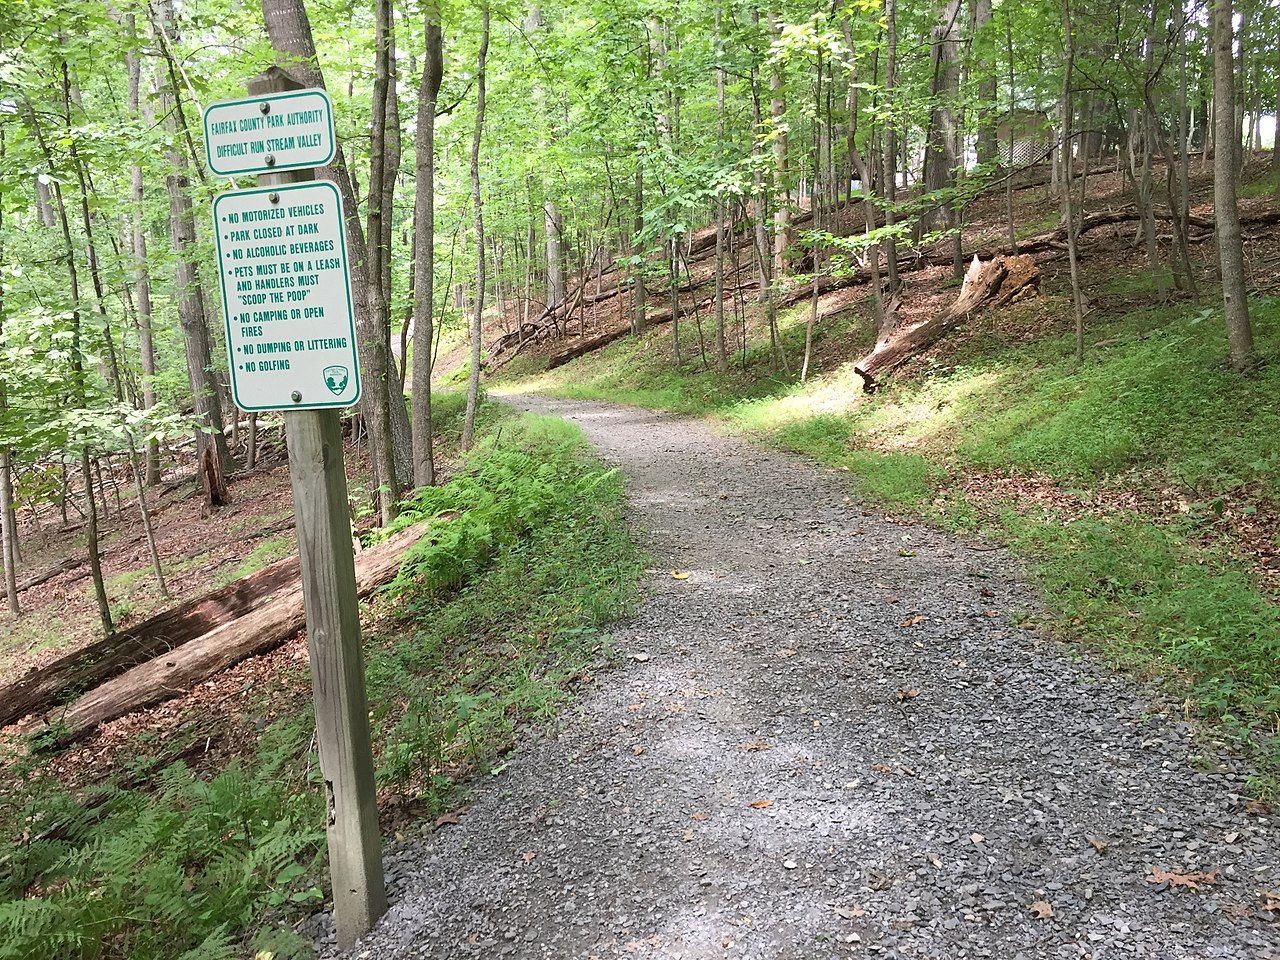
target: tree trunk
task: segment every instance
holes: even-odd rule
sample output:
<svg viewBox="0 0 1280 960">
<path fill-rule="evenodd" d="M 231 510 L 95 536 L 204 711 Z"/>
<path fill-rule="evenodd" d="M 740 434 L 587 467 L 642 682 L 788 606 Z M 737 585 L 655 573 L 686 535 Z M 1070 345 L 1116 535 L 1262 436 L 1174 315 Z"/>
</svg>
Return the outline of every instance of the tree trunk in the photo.
<svg viewBox="0 0 1280 960">
<path fill-rule="evenodd" d="M 490 30 L 490 16 L 488 0 L 482 0 L 482 29 L 477 60 L 476 86 L 477 90 L 476 113 L 470 158 L 470 177 L 475 230 L 476 264 L 476 296 L 470 324 L 470 365 L 462 445 L 464 450 L 469 450 L 473 444 L 475 421 L 479 398 L 482 326 L 485 297 L 485 261 L 483 207 L 480 178 L 480 151 L 484 128 L 486 67 Z"/>
<path fill-rule="evenodd" d="M 170 170 L 165 179 L 169 202 L 170 237 L 176 259 L 175 286 L 180 324 L 183 331 L 188 380 L 192 395 L 195 416 L 201 427 L 195 434 L 198 469 L 208 507 L 214 510 L 226 501 L 225 469 L 229 466 L 230 456 L 223 431 L 224 427 L 220 396 L 214 376 L 210 336 L 197 264 L 197 248 L 186 153 L 181 146 L 182 122 L 177 116 L 178 93 L 171 75 L 166 83 L 160 83 L 161 114 L 169 117 L 169 145 L 166 152 Z M 157 35 L 167 43 L 176 38 L 172 0 L 158 0 L 155 9 Z"/>
<path fill-rule="evenodd" d="M 1071 187 L 1073 96 L 1073 81 L 1075 50 L 1075 40 L 1069 0 L 1062 0 L 1061 12 L 1064 35 L 1064 65 L 1060 106 L 1061 116 L 1061 171 L 1064 187 L 1061 192 L 1061 202 L 1067 242 L 1070 280 L 1076 340 L 1076 360 L 1081 363 L 1084 353 L 1084 305 L 1079 280 L 1077 250 L 1077 229 L 1073 206 L 1073 196 Z"/>
<path fill-rule="evenodd" d="M 391 391 L 389 302 L 384 277 L 390 266 L 389 236 L 384 227 L 391 213 L 385 209 L 387 180 L 386 153 L 388 114 L 387 103 L 392 87 L 390 60 L 393 41 L 391 0 L 378 0 L 375 4 L 374 82 L 370 144 L 370 167 L 368 207 L 366 279 L 379 340 L 387 344 L 389 349 L 375 351 L 378 367 L 368 371 L 367 379 L 373 381 L 373 419 L 371 425 L 374 442 L 371 447 L 378 484 L 377 499 L 382 525 L 387 526 L 397 515 L 399 490 L 390 416 L 389 395 Z"/>
<path fill-rule="evenodd" d="M 933 28 L 931 48 L 931 100 L 924 161 L 924 187 L 927 192 L 935 192 L 955 186 L 955 170 L 958 160 L 955 147 L 958 137 L 956 126 L 955 103 L 959 88 L 959 65 L 958 61 L 960 0 L 946 0 L 942 7 L 940 18 Z M 942 205 L 932 202 L 917 220 L 916 229 L 917 237 L 937 224 Z"/>
<path fill-rule="evenodd" d="M 1255 360 L 1245 281 L 1242 242 L 1236 184 L 1237 171 L 1236 156 L 1240 149 L 1240 133 L 1234 108 L 1233 18 L 1231 0 L 1215 0 L 1212 9 L 1213 37 L 1213 93 L 1215 106 L 1214 207 L 1230 363 L 1237 370 L 1243 371 L 1251 367 Z"/>
<path fill-rule="evenodd" d="M 640 254 L 639 239 L 644 227 L 644 182 L 642 157 L 637 156 L 634 177 L 634 200 L 633 239 L 634 247 L 632 251 L 633 263 L 632 270 L 634 274 L 631 320 L 631 331 L 634 336 L 639 336 L 644 332 L 646 325 L 646 279 L 644 273 L 644 261 Z"/>
<path fill-rule="evenodd" d="M 788 136 L 785 128 L 786 102 L 783 71 L 780 63 L 774 63 L 770 73 L 770 113 L 773 130 L 772 150 L 773 156 L 774 233 L 773 242 L 773 279 L 787 276 L 787 250 L 791 241 L 791 214 L 789 188 L 788 155 Z M 779 17 L 773 13 L 768 14 L 769 33 L 775 38 L 780 36 L 781 28 Z"/>
<path fill-rule="evenodd" d="M 415 268 L 413 350 L 413 445 L 415 486 L 427 486 L 435 483 L 431 403 L 431 383 L 434 330 L 435 245 L 434 224 L 435 158 L 435 114 L 443 73 L 443 40 L 439 7 L 427 6 L 425 28 L 425 49 L 416 124 L 417 134 L 414 220 Z"/>
<path fill-rule="evenodd" d="M 2 563 L 6 596 L 10 612 L 16 617 L 21 614 L 16 578 L 17 556 L 16 545 L 17 539 L 13 499 L 12 470 L 12 450 L 6 445 L 0 445 L 0 559 Z M 5 346 L 4 333 L 5 309 L 3 276 L 0 276 L 0 350 Z M 7 382 L 0 376 L 0 416 L 8 418 Z M 3 260 L 4 225 L 2 205 L 0 205 L 0 264 Z M 0 129 L 0 161 L 3 160 L 5 150 L 4 133 Z"/>
<path fill-rule="evenodd" d="M 346 216 L 345 235 L 350 263 L 350 278 L 358 327 L 357 346 L 365 387 L 360 405 L 361 414 L 369 424 L 375 421 L 375 392 L 386 394 L 397 477 L 408 478 L 412 472 L 412 445 L 407 408 L 401 391 L 389 388 L 389 326 L 379 327 L 379 287 L 368 283 L 368 251 L 352 177 L 341 144 L 336 144 L 332 164 L 317 171 L 317 176 L 335 184 L 342 198 Z M 280 59 L 280 65 L 306 86 L 325 87 L 324 76 L 318 65 L 313 38 L 304 0 L 262 0 L 263 17 L 267 34 Z M 374 436 L 374 443 L 387 442 L 387 438 Z"/>
<path fill-rule="evenodd" d="M 892 227 L 895 223 L 897 160 L 895 101 L 897 94 L 897 0 L 885 0 L 886 40 L 885 57 L 884 101 L 883 112 L 885 117 L 882 197 L 885 202 L 886 226 Z M 895 237 L 890 236 L 885 243 L 888 282 L 885 327 L 892 327 L 896 321 L 892 307 L 900 285 Z"/>
<path fill-rule="evenodd" d="M 722 190 L 717 192 L 716 198 L 715 251 L 714 275 L 715 291 L 714 295 L 715 341 L 714 356 L 717 370 L 722 373 L 728 370 L 724 306 L 725 204 Z M 715 15 L 716 90 L 717 96 L 717 160 L 722 163 L 724 159 L 725 117 L 725 78 L 721 32 L 722 13 L 718 0 Z"/>
<path fill-rule="evenodd" d="M 995 119 L 998 93 L 997 88 L 996 65 L 993 57 L 984 56 L 976 63 L 976 69 L 979 73 L 978 90 L 978 130 L 976 142 L 976 158 L 979 164 L 991 164 L 997 160 L 998 146 Z M 992 16 L 992 0 L 974 0 L 973 19 L 973 38 L 985 42 Z"/>
<path fill-rule="evenodd" d="M 131 167 L 130 243 L 135 274 L 134 281 L 140 362 L 142 375 L 141 392 L 143 410 L 150 410 L 156 405 L 155 383 L 156 363 L 152 326 L 152 301 L 144 213 L 145 192 L 141 164 L 134 163 Z M 151 125 L 152 113 L 149 104 L 144 108 L 141 99 L 141 60 L 137 47 L 138 41 L 134 14 L 128 14 L 125 20 L 131 43 L 126 55 L 128 82 L 128 110 L 144 128 Z M 147 485 L 157 485 L 160 479 L 159 441 L 148 439 L 145 452 L 145 481 Z"/>
<path fill-rule="evenodd" d="M 73 401 L 78 408 L 87 408 L 88 400 L 87 382 L 83 365 L 82 326 L 81 312 L 83 305 L 80 293 L 78 270 L 68 217 L 60 183 L 55 179 L 52 184 L 52 196 L 62 236 L 68 274 L 71 309 L 69 315 L 72 323 L 70 353 Z M 68 438 L 79 447 L 82 478 L 85 486 L 86 514 L 86 550 L 92 574 L 94 590 L 104 634 L 109 635 L 115 631 L 101 569 L 96 510 L 88 447 L 80 438 Z M 53 156 L 34 110 L 26 102 L 25 107 L 30 127 L 35 135 L 47 165 L 53 169 Z"/>
</svg>

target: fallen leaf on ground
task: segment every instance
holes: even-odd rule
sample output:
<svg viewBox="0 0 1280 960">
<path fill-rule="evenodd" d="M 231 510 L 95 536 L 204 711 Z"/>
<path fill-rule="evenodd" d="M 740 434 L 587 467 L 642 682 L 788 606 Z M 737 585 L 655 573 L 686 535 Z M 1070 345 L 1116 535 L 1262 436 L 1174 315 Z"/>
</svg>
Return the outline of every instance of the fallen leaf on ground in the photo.
<svg viewBox="0 0 1280 960">
<path fill-rule="evenodd" d="M 893 594 L 895 595 L 890 595 L 884 598 L 884 604 L 891 605 L 897 603 L 899 599 L 899 595 Z"/>
<path fill-rule="evenodd" d="M 535 851 L 527 851 L 523 853 L 522 858 L 525 864 L 531 864 L 537 855 Z"/>
<path fill-rule="evenodd" d="M 772 745 L 762 740 L 752 740 L 741 745 L 742 749 L 748 752 L 757 752 L 772 749 Z"/>
<path fill-rule="evenodd" d="M 433 824 L 433 828 L 437 830 L 446 825 L 455 825 L 460 824 L 460 813 L 455 811 L 443 814 L 436 818 Z"/>
<path fill-rule="evenodd" d="M 709 819 L 709 814 L 703 811 L 698 811 L 690 814 L 690 819 L 696 821 L 705 821 Z"/>
<path fill-rule="evenodd" d="M 923 618 L 921 615 L 914 615 L 907 618 L 901 623 L 901 627 L 912 627 L 922 622 Z"/>
<path fill-rule="evenodd" d="M 1089 844 L 1100 854 L 1106 852 L 1109 846 L 1107 842 L 1099 838 L 1090 837 L 1088 840 Z"/>
<path fill-rule="evenodd" d="M 900 548 L 897 554 L 901 557 L 917 557 L 917 552 L 913 550 L 909 550 Z"/>
<path fill-rule="evenodd" d="M 889 774 L 893 772 L 892 766 L 880 763 L 871 765 L 871 769 L 875 772 L 883 774 Z"/>
<path fill-rule="evenodd" d="M 1052 904 L 1045 900 L 1036 900 L 1031 904 L 1029 908 L 1034 916 L 1039 919 L 1049 919 L 1055 916 Z"/>
<path fill-rule="evenodd" d="M 749 806 L 754 809 L 766 809 L 774 805 L 774 801 L 771 799 L 766 799 L 762 798 L 754 801 Z"/>
<path fill-rule="evenodd" d="M 670 574 L 673 579 L 684 581 L 688 579 L 690 575 L 690 573 L 686 571 L 682 571 L 672 570 Z"/>
<path fill-rule="evenodd" d="M 776 655 L 780 658 L 788 658 L 793 656 L 798 652 L 794 649 L 788 648 L 782 648 L 776 651 Z"/>
<path fill-rule="evenodd" d="M 682 839 L 685 842 L 691 842 L 694 838 L 695 835 L 693 829 L 689 829 L 683 832 Z"/>
<path fill-rule="evenodd" d="M 919 689 L 913 688 L 899 688 L 896 694 L 898 702 L 904 702 L 907 700 L 916 698 L 920 693 Z"/>
<path fill-rule="evenodd" d="M 865 910 L 861 907 L 856 905 L 848 906 L 834 905 L 833 909 L 836 914 L 842 918 L 850 920 L 860 918 L 865 915 Z"/>
<path fill-rule="evenodd" d="M 1253 799 L 1246 803 L 1243 810 L 1247 813 L 1259 816 L 1264 816 L 1270 813 L 1270 806 L 1266 801 L 1259 799 Z"/>
<path fill-rule="evenodd" d="M 1262 895 L 1263 903 L 1263 909 L 1269 912 L 1280 912 L 1280 891 L 1263 891 Z"/>
<path fill-rule="evenodd" d="M 633 754 L 637 756 L 641 755 L 645 752 L 645 748 L 641 745 L 637 745 L 633 747 Z"/>
<path fill-rule="evenodd" d="M 1168 883 L 1170 887 L 1180 887 L 1193 890 L 1198 890 L 1200 885 L 1209 885 L 1215 882 L 1219 875 L 1219 871 L 1215 869 L 1207 871 L 1191 872 L 1182 873 L 1173 871 L 1168 871 L 1155 867 L 1148 879 L 1148 883 Z"/>
</svg>

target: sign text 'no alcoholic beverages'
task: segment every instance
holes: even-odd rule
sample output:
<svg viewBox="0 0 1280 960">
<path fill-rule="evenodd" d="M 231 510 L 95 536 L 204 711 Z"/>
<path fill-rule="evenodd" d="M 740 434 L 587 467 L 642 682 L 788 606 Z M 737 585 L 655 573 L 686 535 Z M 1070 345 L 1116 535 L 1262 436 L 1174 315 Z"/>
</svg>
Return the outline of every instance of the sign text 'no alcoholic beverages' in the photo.
<svg viewBox="0 0 1280 960">
<path fill-rule="evenodd" d="M 233 395 L 237 406 L 246 411 L 340 407 L 355 405 L 361 393 L 356 353 L 354 317 L 343 226 L 343 208 L 338 190 L 326 180 L 303 183 L 226 192 L 215 197 L 213 211 Z"/>
</svg>

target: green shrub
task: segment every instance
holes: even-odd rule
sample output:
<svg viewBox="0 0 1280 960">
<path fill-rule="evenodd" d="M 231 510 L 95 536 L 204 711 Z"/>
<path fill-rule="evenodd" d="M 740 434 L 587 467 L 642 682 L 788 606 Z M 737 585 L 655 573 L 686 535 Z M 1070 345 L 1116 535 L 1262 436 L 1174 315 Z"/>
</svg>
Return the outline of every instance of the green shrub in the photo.
<svg viewBox="0 0 1280 960">
<path fill-rule="evenodd" d="M 7 798 L 4 825 L 23 829 L 26 836 L 6 845 L 0 856 L 0 955 L 5 960 L 50 960 L 115 956 L 147 960 L 209 960 L 242 956 L 237 946 L 265 909 L 287 901 L 320 900 L 321 892 L 303 881 L 316 864 L 324 837 L 317 793 L 296 793 L 284 784 L 305 748 L 309 726 L 297 724 L 273 729 L 252 769 L 236 761 L 208 782 L 200 779 L 179 762 L 160 771 L 152 792 L 101 787 L 88 798 L 75 798 L 38 777 Z"/>
</svg>

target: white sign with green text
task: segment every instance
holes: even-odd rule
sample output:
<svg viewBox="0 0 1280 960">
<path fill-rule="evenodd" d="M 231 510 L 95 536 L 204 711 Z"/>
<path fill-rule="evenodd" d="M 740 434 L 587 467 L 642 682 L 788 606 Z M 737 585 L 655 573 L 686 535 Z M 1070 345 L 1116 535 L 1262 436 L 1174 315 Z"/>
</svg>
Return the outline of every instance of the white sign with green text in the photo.
<svg viewBox="0 0 1280 960">
<path fill-rule="evenodd" d="M 215 175 L 230 177 L 327 166 L 334 155 L 336 142 L 331 102 L 323 89 L 316 88 L 210 104 L 204 111 L 204 129 L 208 166 Z"/>
<path fill-rule="evenodd" d="M 338 189 L 327 180 L 225 192 L 214 199 L 213 212 L 233 396 L 237 406 L 246 411 L 349 407 L 359 400 L 361 389 L 356 353 L 354 315 L 343 226 L 343 209 Z"/>
</svg>

